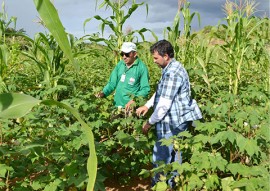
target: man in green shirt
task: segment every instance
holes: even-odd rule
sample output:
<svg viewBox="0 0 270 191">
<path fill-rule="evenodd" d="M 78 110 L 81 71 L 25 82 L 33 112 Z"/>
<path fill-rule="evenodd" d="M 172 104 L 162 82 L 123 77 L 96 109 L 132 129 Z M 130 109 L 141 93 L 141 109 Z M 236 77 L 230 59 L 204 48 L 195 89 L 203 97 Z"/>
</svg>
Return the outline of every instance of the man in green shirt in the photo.
<svg viewBox="0 0 270 191">
<path fill-rule="evenodd" d="M 122 107 L 129 111 L 130 107 L 134 102 L 131 98 L 133 94 L 136 97 L 142 96 L 143 97 L 147 97 L 150 91 L 149 80 L 149 75 L 147 67 L 143 62 L 137 55 L 137 49 L 135 44 L 131 42 L 124 42 L 121 48 L 121 55 L 123 59 L 119 61 L 114 69 L 111 74 L 109 80 L 107 84 L 102 91 L 97 94 L 97 97 L 101 98 L 106 97 L 112 93 L 115 89 L 114 102 L 115 107 Z"/>
</svg>

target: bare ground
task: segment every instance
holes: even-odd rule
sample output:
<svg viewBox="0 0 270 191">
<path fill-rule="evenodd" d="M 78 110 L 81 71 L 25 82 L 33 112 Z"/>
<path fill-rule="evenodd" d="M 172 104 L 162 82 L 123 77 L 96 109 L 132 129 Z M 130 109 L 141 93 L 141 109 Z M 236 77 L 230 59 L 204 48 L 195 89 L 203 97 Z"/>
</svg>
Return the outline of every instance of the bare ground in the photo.
<svg viewBox="0 0 270 191">
<path fill-rule="evenodd" d="M 147 179 L 134 178 L 130 183 L 129 185 L 124 185 L 126 186 L 121 185 L 115 181 L 110 179 L 105 181 L 106 191 L 150 191 L 151 189 L 151 180 L 149 178 Z"/>
</svg>

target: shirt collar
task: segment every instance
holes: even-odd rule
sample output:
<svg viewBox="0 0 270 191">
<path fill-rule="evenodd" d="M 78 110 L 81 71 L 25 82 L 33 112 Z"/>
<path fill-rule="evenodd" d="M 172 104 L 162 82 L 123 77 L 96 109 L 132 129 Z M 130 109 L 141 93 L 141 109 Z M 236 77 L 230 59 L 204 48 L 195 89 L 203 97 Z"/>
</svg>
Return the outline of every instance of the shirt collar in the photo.
<svg viewBox="0 0 270 191">
<path fill-rule="evenodd" d="M 175 58 L 172 58 L 170 62 L 168 63 L 166 67 L 162 69 L 162 73 L 165 73 L 168 69 L 169 68 L 170 68 L 172 62 L 175 62 Z"/>
</svg>

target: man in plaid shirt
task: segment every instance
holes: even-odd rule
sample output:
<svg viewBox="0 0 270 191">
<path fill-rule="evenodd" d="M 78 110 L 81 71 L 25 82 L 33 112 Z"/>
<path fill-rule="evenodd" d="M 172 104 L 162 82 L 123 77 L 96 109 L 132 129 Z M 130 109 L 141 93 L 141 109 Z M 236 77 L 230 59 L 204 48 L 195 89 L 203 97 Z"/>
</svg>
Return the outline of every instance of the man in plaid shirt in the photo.
<svg viewBox="0 0 270 191">
<path fill-rule="evenodd" d="M 203 118 L 201 112 L 195 100 L 190 97 L 190 84 L 188 75 L 185 69 L 174 57 L 174 50 L 170 42 L 162 40 L 151 46 L 150 50 L 152 54 L 155 63 L 159 65 L 162 69 L 162 75 L 159 81 L 157 89 L 153 96 L 147 102 L 144 106 L 138 108 L 136 112 L 138 116 L 146 114 L 150 107 L 154 107 L 154 111 L 148 121 L 143 125 L 142 129 L 143 133 L 147 134 L 152 125 L 155 125 L 157 137 L 157 141 L 154 146 L 153 159 L 154 167 L 157 167 L 157 162 L 162 161 L 167 164 L 176 161 L 182 162 L 180 151 L 174 151 L 173 146 L 161 146 L 160 140 L 164 138 L 168 138 L 181 132 L 186 130 L 191 125 L 192 121 Z M 158 174 L 154 177 L 153 184 L 160 180 Z M 169 180 L 169 184 L 173 187 L 173 180 Z"/>
</svg>

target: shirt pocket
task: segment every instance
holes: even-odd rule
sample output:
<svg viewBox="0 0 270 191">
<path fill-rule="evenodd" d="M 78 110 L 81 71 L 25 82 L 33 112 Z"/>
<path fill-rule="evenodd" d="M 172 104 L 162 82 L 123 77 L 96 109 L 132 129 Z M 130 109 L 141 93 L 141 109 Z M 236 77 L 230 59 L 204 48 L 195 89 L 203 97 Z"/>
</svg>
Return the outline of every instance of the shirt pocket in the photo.
<svg viewBox="0 0 270 191">
<path fill-rule="evenodd" d="M 127 80 L 128 85 L 133 86 L 137 83 L 137 80 L 133 77 L 131 77 L 127 79 L 128 81 Z"/>
</svg>

